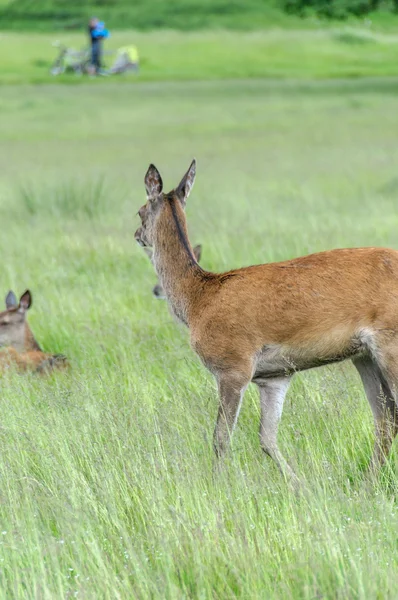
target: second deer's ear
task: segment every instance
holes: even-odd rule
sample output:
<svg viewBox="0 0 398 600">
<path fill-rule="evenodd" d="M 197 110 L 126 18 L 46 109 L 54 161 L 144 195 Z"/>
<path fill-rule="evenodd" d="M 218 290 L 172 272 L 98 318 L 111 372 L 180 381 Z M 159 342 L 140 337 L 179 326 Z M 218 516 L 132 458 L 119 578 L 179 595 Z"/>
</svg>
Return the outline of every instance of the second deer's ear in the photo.
<svg viewBox="0 0 398 600">
<path fill-rule="evenodd" d="M 162 192 L 163 188 L 163 184 L 162 179 L 159 172 L 155 166 L 151 163 L 145 176 L 145 186 L 148 200 L 155 200 Z"/>
<path fill-rule="evenodd" d="M 180 183 L 176 189 L 177 194 L 179 198 L 185 207 L 186 201 L 193 187 L 196 175 L 196 161 L 194 158 L 188 170 L 182 179 Z"/>
<path fill-rule="evenodd" d="M 10 290 L 7 295 L 5 300 L 6 308 L 8 309 L 12 308 L 16 308 L 18 306 L 18 302 L 14 292 L 11 290 Z"/>
<path fill-rule="evenodd" d="M 29 290 L 26 290 L 22 296 L 21 296 L 19 304 L 19 310 L 23 312 L 24 312 L 29 309 L 32 303 L 32 298 L 31 294 Z"/>
<path fill-rule="evenodd" d="M 201 258 L 202 248 L 201 244 L 197 245 L 193 248 L 193 253 L 195 257 L 197 262 L 199 263 Z"/>
<path fill-rule="evenodd" d="M 153 251 L 152 248 L 145 246 L 147 247 L 143 247 L 143 249 L 145 253 L 152 262 L 153 255 Z"/>
</svg>

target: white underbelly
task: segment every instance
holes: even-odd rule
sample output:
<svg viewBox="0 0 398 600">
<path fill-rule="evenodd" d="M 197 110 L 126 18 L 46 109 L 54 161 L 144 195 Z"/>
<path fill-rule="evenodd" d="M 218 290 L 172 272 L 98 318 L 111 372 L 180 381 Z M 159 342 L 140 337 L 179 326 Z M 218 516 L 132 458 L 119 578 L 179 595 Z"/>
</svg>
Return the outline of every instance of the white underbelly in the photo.
<svg viewBox="0 0 398 600">
<path fill-rule="evenodd" d="M 336 355 L 332 354 L 323 355 L 319 355 L 309 350 L 287 348 L 279 345 L 266 345 L 258 355 L 252 380 L 255 382 L 264 379 L 275 377 L 291 376 L 296 372 L 342 361 L 362 354 L 367 350 L 363 345 L 354 344 L 349 346 L 345 352 Z"/>
</svg>

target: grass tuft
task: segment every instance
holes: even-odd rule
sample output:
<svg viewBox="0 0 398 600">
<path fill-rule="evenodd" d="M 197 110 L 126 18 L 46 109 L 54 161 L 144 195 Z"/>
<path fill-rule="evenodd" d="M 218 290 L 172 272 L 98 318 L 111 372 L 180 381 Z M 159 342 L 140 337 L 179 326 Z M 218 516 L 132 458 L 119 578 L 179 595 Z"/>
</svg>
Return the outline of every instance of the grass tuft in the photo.
<svg viewBox="0 0 398 600">
<path fill-rule="evenodd" d="M 19 209 L 28 215 L 36 217 L 42 217 L 46 215 L 57 218 L 63 217 L 77 220 L 84 218 L 91 220 L 97 219 L 106 210 L 107 202 L 107 193 L 104 176 L 100 176 L 95 180 L 88 182 L 72 180 L 64 181 L 53 186 L 40 186 L 27 182 L 20 184 L 18 189 L 19 203 Z"/>
<path fill-rule="evenodd" d="M 377 43 L 377 39 L 371 35 L 365 32 L 347 31 L 338 31 L 333 34 L 334 39 L 342 43 L 349 45 L 360 45 L 373 44 Z"/>
</svg>

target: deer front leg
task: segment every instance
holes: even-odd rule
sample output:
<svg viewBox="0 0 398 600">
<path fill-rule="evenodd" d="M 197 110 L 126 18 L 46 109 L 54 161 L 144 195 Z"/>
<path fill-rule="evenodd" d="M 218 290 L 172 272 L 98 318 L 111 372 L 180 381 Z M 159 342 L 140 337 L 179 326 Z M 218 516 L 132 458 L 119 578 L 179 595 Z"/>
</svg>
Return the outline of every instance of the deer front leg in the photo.
<svg viewBox="0 0 398 600">
<path fill-rule="evenodd" d="M 217 379 L 219 394 L 219 407 L 216 425 L 214 433 L 214 447 L 217 458 L 221 458 L 229 447 L 233 431 L 237 421 L 242 401 L 243 395 L 250 381 L 250 378 L 229 373 L 222 373 Z"/>
</svg>

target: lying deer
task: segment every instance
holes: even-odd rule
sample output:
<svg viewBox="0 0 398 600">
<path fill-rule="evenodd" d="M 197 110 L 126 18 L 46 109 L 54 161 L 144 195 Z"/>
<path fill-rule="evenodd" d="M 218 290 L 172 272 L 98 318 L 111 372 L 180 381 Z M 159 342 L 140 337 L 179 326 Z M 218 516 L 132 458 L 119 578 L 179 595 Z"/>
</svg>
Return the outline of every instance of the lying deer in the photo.
<svg viewBox="0 0 398 600">
<path fill-rule="evenodd" d="M 162 285 L 158 282 L 153 288 L 152 292 L 154 296 L 158 299 L 165 299 L 166 297 Z M 197 244 L 192 250 L 194 256 L 197 263 L 199 263 L 201 258 L 202 246 Z M 144 249 L 151 262 L 153 262 L 153 252 L 151 248 L 145 247 Z"/>
<path fill-rule="evenodd" d="M 0 354 L 0 371 L 13 366 L 22 371 L 27 371 L 46 372 L 55 368 L 61 369 L 66 367 L 68 363 L 66 357 L 62 355 L 51 355 L 42 351 L 33 334 L 26 320 L 26 312 L 30 307 L 32 303 L 32 296 L 28 289 L 23 294 L 18 302 L 14 294 L 11 290 L 6 297 L 6 310 L 0 313 L 0 347 L 5 348 Z"/>
<path fill-rule="evenodd" d="M 261 413 L 260 438 L 262 449 L 272 457 L 284 474 L 295 480 L 295 475 L 278 448 L 277 435 L 284 399 L 292 377 L 296 372 L 348 359 L 352 360 L 362 380 L 375 420 L 376 440 L 370 468 L 373 472 L 382 465 L 391 448 L 398 426 L 396 398 L 398 379 L 398 251 L 382 248 L 336 249 L 281 262 L 247 267 L 220 274 L 204 271 L 197 263 L 188 237 L 185 204 L 194 184 L 196 165 L 194 160 L 177 188 L 165 195 L 161 177 L 155 166 L 150 165 L 145 177 L 147 203 L 138 210 L 142 224 L 134 235 L 139 245 L 153 249 L 153 263 L 171 309 L 175 316 L 189 327 L 193 348 L 217 380 L 220 403 L 214 437 L 216 456 L 223 455 L 228 446 L 239 412 L 243 395 L 249 383 L 254 382 L 260 390 Z"/>
</svg>

